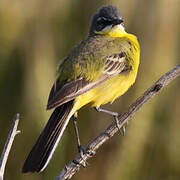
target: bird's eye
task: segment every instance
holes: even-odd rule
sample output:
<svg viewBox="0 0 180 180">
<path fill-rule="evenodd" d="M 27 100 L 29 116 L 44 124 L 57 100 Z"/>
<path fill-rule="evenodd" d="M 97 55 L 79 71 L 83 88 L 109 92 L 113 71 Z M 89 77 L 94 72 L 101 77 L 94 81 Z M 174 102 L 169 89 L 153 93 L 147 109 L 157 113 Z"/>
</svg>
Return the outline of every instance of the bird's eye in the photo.
<svg viewBox="0 0 180 180">
<path fill-rule="evenodd" d="M 97 19 L 97 22 L 103 24 L 111 24 L 112 23 L 111 20 L 104 17 L 101 17 Z"/>
<path fill-rule="evenodd" d="M 107 26 L 112 24 L 112 21 L 106 18 L 102 17 L 101 17 L 97 19 L 97 30 L 99 31 L 106 27 Z"/>
</svg>

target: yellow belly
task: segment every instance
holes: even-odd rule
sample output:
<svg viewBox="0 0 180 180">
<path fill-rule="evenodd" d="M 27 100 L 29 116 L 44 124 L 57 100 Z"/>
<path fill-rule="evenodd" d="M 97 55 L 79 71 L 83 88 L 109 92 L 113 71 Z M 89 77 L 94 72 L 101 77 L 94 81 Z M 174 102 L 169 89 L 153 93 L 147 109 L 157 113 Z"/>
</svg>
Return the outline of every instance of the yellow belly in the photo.
<svg viewBox="0 0 180 180">
<path fill-rule="evenodd" d="M 111 103 L 117 98 L 124 94 L 134 82 L 135 81 L 137 72 L 133 72 L 133 71 L 128 74 L 122 74 L 118 75 L 107 81 L 101 85 L 83 94 L 76 98 L 74 108 L 77 110 L 81 108 L 83 106 L 88 104 L 93 107 L 98 106 L 98 107 L 109 102 L 111 102 Z"/>
<path fill-rule="evenodd" d="M 82 106 L 84 106 L 88 104 L 93 107 L 97 106 L 98 107 L 109 102 L 111 102 L 111 103 L 117 98 L 124 94 L 130 87 L 135 81 L 137 74 L 139 62 L 139 57 L 140 51 L 138 42 L 135 36 L 127 33 L 125 32 L 116 32 L 115 34 L 111 34 L 112 37 L 125 37 L 134 45 L 132 49 L 131 55 L 133 60 L 130 65 L 132 66 L 132 68 L 130 72 L 125 72 L 120 74 L 105 82 L 101 85 L 79 96 L 75 99 L 74 110 L 75 111 L 79 110 Z"/>
</svg>

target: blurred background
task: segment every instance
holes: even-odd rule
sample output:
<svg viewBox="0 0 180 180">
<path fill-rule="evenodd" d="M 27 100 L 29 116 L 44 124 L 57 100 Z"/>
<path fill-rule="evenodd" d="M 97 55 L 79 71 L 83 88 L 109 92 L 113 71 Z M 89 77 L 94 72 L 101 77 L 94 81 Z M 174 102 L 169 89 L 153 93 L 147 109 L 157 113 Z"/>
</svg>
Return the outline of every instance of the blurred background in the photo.
<svg viewBox="0 0 180 180">
<path fill-rule="evenodd" d="M 172 68 L 180 62 L 180 5 L 179 0 L 153 0 L 149 1 L 145 0 L 114 0 L 110 1 L 102 0 L 56 0 L 52 1 L 48 0 L 23 0 L 1 0 L 0 3 L 0 151 L 1 153 L 12 123 L 12 118 L 16 112 L 20 112 L 20 121 L 19 128 L 21 132 L 15 139 L 7 164 L 5 174 L 5 179 L 24 180 L 45 180 L 54 179 L 65 165 L 76 155 L 77 150 L 72 121 L 70 122 L 56 151 L 48 167 L 41 174 L 21 174 L 21 168 L 30 150 L 38 137 L 49 117 L 51 112 L 46 112 L 46 104 L 50 89 L 56 77 L 56 67 L 58 63 L 74 46 L 87 37 L 92 15 L 96 12 L 99 7 L 106 4 L 113 4 L 119 8 L 124 19 L 127 31 L 137 35 L 141 46 L 141 61 L 137 80 L 135 84 L 127 93 L 117 100 L 111 105 L 105 105 L 106 108 L 114 111 L 123 112 L 128 108 L 130 104 L 158 79 L 163 74 Z M 180 82 L 180 78 L 173 82 L 159 94 L 141 108 L 132 119 L 127 128 L 125 137 L 117 135 L 100 148 L 95 157 L 90 160 L 88 168 L 82 169 L 72 178 L 75 180 L 102 180 L 113 180 L 117 179 L 122 180 L 150 180 L 155 179 L 162 180 L 180 180 Z M 109 116 L 102 113 L 97 113 L 94 109 L 85 108 L 80 110 L 78 124 L 80 131 L 82 144 L 85 145 L 101 131 L 111 123 L 113 119 Z"/>
</svg>

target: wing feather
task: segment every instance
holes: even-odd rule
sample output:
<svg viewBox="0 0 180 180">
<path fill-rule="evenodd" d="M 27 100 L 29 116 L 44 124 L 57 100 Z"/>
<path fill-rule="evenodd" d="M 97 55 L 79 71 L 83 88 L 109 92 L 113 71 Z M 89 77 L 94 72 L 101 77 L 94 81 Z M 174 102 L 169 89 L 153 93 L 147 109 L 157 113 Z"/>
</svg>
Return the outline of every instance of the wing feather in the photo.
<svg viewBox="0 0 180 180">
<path fill-rule="evenodd" d="M 76 80 L 69 82 L 62 86 L 61 86 L 58 78 L 56 82 L 55 82 L 51 90 L 48 101 L 47 108 L 47 109 L 51 109 L 59 106 L 65 103 L 70 101 L 80 95 L 98 86 L 109 79 L 118 74 L 124 71 L 127 67 L 126 55 L 124 52 L 120 52 L 122 53 L 112 55 L 107 57 L 106 58 L 104 68 L 104 72 L 103 70 L 102 74 L 97 80 L 93 81 L 88 81 L 81 77 Z"/>
</svg>

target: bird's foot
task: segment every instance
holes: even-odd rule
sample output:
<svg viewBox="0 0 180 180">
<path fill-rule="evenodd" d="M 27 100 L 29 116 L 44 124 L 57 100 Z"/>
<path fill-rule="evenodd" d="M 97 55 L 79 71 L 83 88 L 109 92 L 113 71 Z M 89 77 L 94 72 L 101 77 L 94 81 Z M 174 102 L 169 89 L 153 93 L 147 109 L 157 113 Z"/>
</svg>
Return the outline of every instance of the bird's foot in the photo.
<svg viewBox="0 0 180 180">
<path fill-rule="evenodd" d="M 120 115 L 118 112 L 117 115 L 114 115 L 115 122 L 118 129 L 118 130 L 122 136 L 125 136 L 126 127 L 125 126 L 129 123 L 125 123 L 127 124 L 121 127 L 119 125 L 119 119 Z"/>
<path fill-rule="evenodd" d="M 80 144 L 78 147 L 78 151 L 82 160 L 81 161 L 73 160 L 74 163 L 82 166 L 85 167 L 88 165 L 86 160 L 85 157 L 85 150 Z"/>
</svg>

